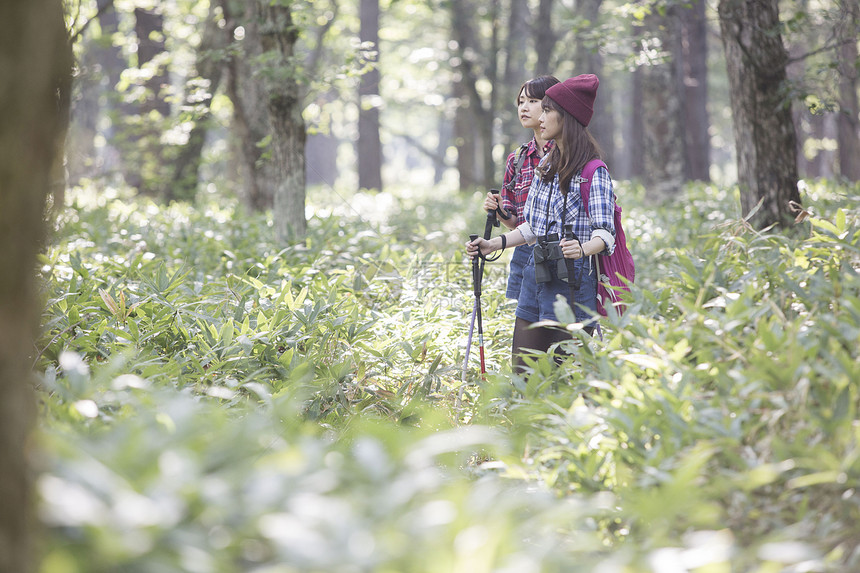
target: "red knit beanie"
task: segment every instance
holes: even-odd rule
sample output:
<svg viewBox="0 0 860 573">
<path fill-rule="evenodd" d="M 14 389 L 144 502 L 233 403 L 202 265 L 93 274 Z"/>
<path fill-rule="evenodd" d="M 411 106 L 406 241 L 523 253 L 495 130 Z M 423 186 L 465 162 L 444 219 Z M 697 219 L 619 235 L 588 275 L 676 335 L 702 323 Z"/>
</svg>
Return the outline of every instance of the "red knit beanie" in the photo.
<svg viewBox="0 0 860 573">
<path fill-rule="evenodd" d="M 547 89 L 545 94 L 586 127 L 593 115 L 593 105 L 599 83 L 597 76 L 592 74 L 586 74 L 567 79 L 561 83 L 556 84 Z"/>
</svg>

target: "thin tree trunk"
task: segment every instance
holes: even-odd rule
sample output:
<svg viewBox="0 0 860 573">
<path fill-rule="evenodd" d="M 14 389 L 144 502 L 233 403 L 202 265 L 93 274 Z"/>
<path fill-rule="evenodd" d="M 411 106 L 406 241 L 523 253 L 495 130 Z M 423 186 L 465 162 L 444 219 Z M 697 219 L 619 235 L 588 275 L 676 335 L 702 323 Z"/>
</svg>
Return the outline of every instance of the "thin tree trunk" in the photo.
<svg viewBox="0 0 860 573">
<path fill-rule="evenodd" d="M 438 141 L 433 161 L 434 169 L 434 184 L 438 184 L 442 182 L 447 166 L 445 161 L 446 151 L 450 143 L 452 135 L 452 127 L 451 122 L 441 115 L 438 120 Z"/>
<path fill-rule="evenodd" d="M 613 90 L 609 76 L 604 74 L 603 58 L 598 49 L 598 36 L 589 32 L 597 27 L 600 20 L 600 8 L 603 0 L 584 0 L 578 3 L 577 15 L 585 21 L 589 23 L 588 28 L 577 35 L 575 45 L 574 69 L 576 74 L 592 73 L 597 75 L 600 79 L 600 91 L 602 95 L 595 100 L 594 114 L 589 126 L 589 130 L 595 138 L 603 150 L 603 158 L 611 170 L 615 164 L 614 132 L 615 128 L 612 107 L 612 99 L 609 95 Z"/>
<path fill-rule="evenodd" d="M 202 153 L 209 128 L 210 110 L 212 99 L 220 84 L 223 74 L 223 62 L 216 52 L 226 47 L 223 34 L 217 25 L 214 9 L 210 7 L 210 12 L 205 24 L 200 46 L 198 47 L 196 68 L 198 76 L 208 84 L 197 88 L 204 93 L 196 102 L 187 102 L 191 106 L 196 106 L 199 110 L 199 114 L 189 135 L 189 139 L 180 151 L 175 161 L 172 181 L 165 193 L 165 200 L 193 200 L 197 190 Z M 198 96 L 199 92 L 195 90 L 194 96 Z"/>
<path fill-rule="evenodd" d="M 663 51 L 647 65 L 639 67 L 642 73 L 642 107 L 640 111 L 643 120 L 645 182 L 649 195 L 656 200 L 661 201 L 676 196 L 682 188 L 684 179 L 684 154 L 683 119 L 680 94 L 678 90 L 677 63 L 670 47 L 677 34 L 679 19 L 673 9 L 666 16 L 654 15 L 649 17 L 651 21 L 650 30 L 659 30 L 659 42 L 654 45 L 662 45 Z"/>
<path fill-rule="evenodd" d="M 305 148 L 306 162 L 306 186 L 323 184 L 329 187 L 334 186 L 339 174 L 337 158 L 339 140 L 331 131 L 330 126 L 327 132 L 319 132 L 308 135 Z M 326 20 L 324 24 L 316 28 L 314 36 L 314 48 L 307 53 L 304 63 L 307 77 L 317 77 L 325 43 L 325 38 L 337 19 L 340 7 L 339 2 L 332 0 L 330 4 L 330 11 L 326 13 Z M 319 109 L 325 109 L 327 103 L 338 99 L 338 95 L 334 89 L 316 96 Z M 302 94 L 302 101 L 306 100 L 306 94 Z M 323 121 L 327 123 L 330 125 L 331 121 Z"/>
<path fill-rule="evenodd" d="M 148 115 L 154 111 L 162 117 L 168 117 L 170 113 L 170 105 L 162 92 L 164 86 L 169 84 L 169 79 L 161 65 L 156 62 L 158 69 L 145 83 L 148 95 L 141 103 L 126 103 L 122 106 L 125 117 L 140 117 L 139 125 L 128 124 L 123 129 L 125 137 L 122 145 L 123 175 L 127 184 L 144 194 L 155 195 L 162 191 L 163 181 L 158 181 L 144 175 L 157 172 L 164 165 L 162 147 L 159 143 L 160 128 Z M 137 68 L 142 69 L 165 51 L 165 43 L 163 39 L 163 15 L 153 10 L 134 8 L 135 25 L 134 29 L 137 40 Z"/>
<path fill-rule="evenodd" d="M 71 70 L 71 51 L 64 25 L 62 3 L 58 0 L 5 0 L 0 5 L 0 88 L 0 191 L 0 317 L 0 469 L 0 496 L 3 506 L 0 516 L 0 571 L 22 573 L 33 572 L 33 540 L 32 479 L 28 465 L 29 436 L 35 413 L 30 364 L 38 322 L 39 299 L 35 271 L 37 254 L 45 238 L 45 209 L 52 182 L 52 170 L 62 157 L 62 144 L 67 126 Z"/>
<path fill-rule="evenodd" d="M 553 74 L 554 70 L 551 67 L 554 49 L 559 38 L 552 28 L 552 17 L 554 0 L 540 0 L 538 11 L 538 17 L 533 23 L 532 37 L 535 37 L 535 49 L 537 53 L 537 63 L 534 75 L 538 75 Z"/>
<path fill-rule="evenodd" d="M 819 144 L 824 133 L 824 114 L 819 111 L 814 114 L 804 100 L 794 100 L 792 104 L 791 113 L 795 125 L 798 174 L 799 178 L 814 178 L 822 176 L 825 159 L 823 150 Z M 790 63 L 786 68 L 786 73 L 789 81 L 802 83 L 807 72 L 807 58 L 803 56 L 812 50 L 810 43 L 811 39 L 802 35 L 790 44 L 789 59 Z M 797 0 L 796 9 L 801 13 L 809 13 L 809 0 Z"/>
<path fill-rule="evenodd" d="M 382 189 L 381 167 L 382 163 L 382 149 L 379 130 L 380 126 L 379 105 L 380 100 L 379 89 L 380 73 L 377 66 L 379 54 L 379 21 L 380 17 L 379 0 L 360 0 L 360 33 L 361 41 L 371 43 L 376 55 L 368 58 L 373 67 L 361 77 L 358 90 L 359 100 L 358 139 L 356 143 L 358 164 L 358 184 L 360 189 Z"/>
<path fill-rule="evenodd" d="M 738 161 L 738 172 L 742 209 L 746 215 L 761 201 L 763 205 L 752 220 L 755 226 L 764 227 L 774 223 L 786 226 L 794 220 L 788 202 L 800 203 L 797 181 L 796 134 L 789 103 L 785 100 L 782 92 L 786 79 L 787 54 L 779 30 L 778 0 L 720 0 L 718 10 L 730 87 L 734 130 Z"/>
<path fill-rule="evenodd" d="M 454 128 L 454 138 L 457 151 L 456 165 L 459 176 L 459 186 L 461 190 L 474 188 L 481 183 L 477 173 L 478 169 L 477 135 L 473 126 L 475 122 L 475 115 L 470 108 L 472 104 L 470 99 L 466 94 L 466 90 L 462 78 L 453 84 L 454 97 L 459 103 L 455 109 Z"/>
<path fill-rule="evenodd" d="M 518 144 L 530 135 L 522 127 L 519 122 L 516 111 L 515 103 L 520 86 L 528 79 L 533 76 L 526 69 L 526 58 L 528 54 L 530 33 L 530 13 L 527 0 L 510 0 L 509 4 L 508 31 L 505 41 L 505 59 L 503 79 L 493 90 L 498 93 L 499 107 L 495 116 L 501 119 L 502 138 L 501 142 L 506 150 Z"/>
<path fill-rule="evenodd" d="M 686 155 L 685 176 L 686 180 L 703 181 L 710 181 L 710 137 L 708 132 L 710 125 L 707 109 L 708 97 L 707 74 L 707 23 L 704 0 L 694 0 L 689 7 L 681 7 L 681 48 L 683 67 L 683 92 L 682 103 L 684 108 L 685 142 Z"/>
<path fill-rule="evenodd" d="M 457 83 L 462 90 L 459 96 L 467 101 L 464 111 L 468 118 L 458 118 L 458 130 L 467 129 L 477 135 L 474 148 L 476 161 L 472 167 L 475 172 L 470 174 L 465 173 L 462 168 L 468 169 L 468 165 L 462 165 L 460 187 L 468 188 L 464 181 L 474 180 L 479 185 L 491 187 L 494 169 L 492 156 L 493 126 L 492 107 L 486 108 L 477 87 L 478 79 L 477 64 L 472 60 L 480 54 L 480 47 L 475 44 L 476 35 L 470 23 L 474 21 L 475 13 L 473 4 L 465 0 L 450 3 L 453 29 L 460 63 L 457 69 L 462 77 Z M 487 78 L 490 85 L 494 85 L 494 66 L 488 64 L 489 72 Z"/>
<path fill-rule="evenodd" d="M 646 155 L 645 130 L 643 115 L 640 111 L 644 109 L 643 80 L 644 73 L 642 67 L 638 67 L 631 73 L 630 108 L 630 133 L 628 151 L 630 159 L 628 178 L 645 179 L 645 159 Z"/>
<path fill-rule="evenodd" d="M 106 104 L 102 112 L 103 115 L 110 115 L 114 112 L 121 113 L 120 96 L 117 92 L 117 86 L 120 82 L 122 73 L 128 66 L 120 48 L 111 41 L 99 58 L 104 73 L 103 86 L 106 96 L 105 100 Z M 112 122 L 102 133 L 106 145 L 101 149 L 97 171 L 104 174 L 119 173 L 122 168 L 121 152 L 114 142 L 117 128 Z M 102 38 L 111 38 L 119 29 L 119 19 L 116 8 L 113 4 L 114 0 L 97 0 L 98 11 L 98 21 L 101 32 Z"/>
<path fill-rule="evenodd" d="M 278 178 L 274 196 L 273 215 L 276 241 L 281 244 L 303 240 L 307 231 L 305 212 L 305 166 L 304 162 L 306 134 L 295 70 L 292 63 L 295 44 L 298 38 L 297 27 L 293 24 L 291 8 L 287 5 L 257 5 L 257 9 L 261 10 L 261 40 L 264 51 L 274 56 L 274 64 L 280 69 L 266 84 L 267 109 L 272 130 L 272 144 L 273 156 Z"/>
<path fill-rule="evenodd" d="M 857 91 L 858 65 L 860 58 L 858 54 L 857 38 L 860 33 L 860 0 L 843 0 L 845 14 L 840 27 L 840 35 L 841 44 L 838 56 L 838 69 L 840 74 L 839 89 L 839 110 L 837 122 L 837 134 L 840 175 L 845 179 L 853 182 L 860 181 L 860 123 Z"/>
<path fill-rule="evenodd" d="M 164 53 L 166 49 L 164 38 L 163 15 L 155 11 L 135 8 L 134 12 L 135 18 L 135 31 L 138 41 L 137 55 L 138 59 L 138 67 L 142 67 Z M 147 98 L 143 105 L 143 112 L 158 111 L 164 118 L 170 114 L 170 105 L 161 93 L 163 86 L 169 84 L 169 79 L 163 67 L 159 66 L 159 71 L 152 76 L 146 83 L 146 87 L 151 91 L 152 96 Z"/>
</svg>

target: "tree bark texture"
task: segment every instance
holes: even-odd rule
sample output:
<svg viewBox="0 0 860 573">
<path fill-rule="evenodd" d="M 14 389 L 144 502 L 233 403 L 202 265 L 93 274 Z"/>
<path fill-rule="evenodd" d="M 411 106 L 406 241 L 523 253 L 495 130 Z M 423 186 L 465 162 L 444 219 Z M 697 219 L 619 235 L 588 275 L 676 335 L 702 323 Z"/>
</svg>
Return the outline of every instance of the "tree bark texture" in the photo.
<svg viewBox="0 0 860 573">
<path fill-rule="evenodd" d="M 29 435 L 35 412 L 31 372 L 34 339 L 37 330 L 39 305 L 35 271 L 37 254 L 44 241 L 46 200 L 51 188 L 53 168 L 62 158 L 62 143 L 66 128 L 71 78 L 71 51 L 64 25 L 62 3 L 58 0 L 6 0 L 0 4 L 0 246 L 0 375 L 0 496 L 3 506 L 0 516 L 0 572 L 28 573 L 33 570 L 32 477 L 28 468 Z"/>
<path fill-rule="evenodd" d="M 357 147 L 358 171 L 358 185 L 360 189 L 382 190 L 382 148 L 380 138 L 380 114 L 379 105 L 381 100 L 379 93 L 380 72 L 377 66 L 379 45 L 379 21 L 380 17 L 379 0 L 360 0 L 360 40 L 371 44 L 374 55 L 367 58 L 373 67 L 361 77 L 358 90 L 359 100 L 358 136 Z"/>
<path fill-rule="evenodd" d="M 272 54 L 274 63 L 272 69 L 266 70 L 265 90 L 268 114 L 272 132 L 271 149 L 278 179 L 274 194 L 273 215 L 276 241 L 281 244 L 303 240 L 307 231 L 305 212 L 305 151 L 306 135 L 296 71 L 291 63 L 298 34 L 289 5 L 275 5 L 257 2 L 256 6 L 260 13 L 260 35 L 264 52 Z"/>
<path fill-rule="evenodd" d="M 275 187 L 278 178 L 274 164 L 263 155 L 263 144 L 271 135 L 264 84 L 255 72 L 252 62 L 260 57 L 263 51 L 260 37 L 256 0 L 220 0 L 226 23 L 224 31 L 227 36 L 226 41 L 231 45 L 227 61 L 225 90 L 233 105 L 233 129 L 236 139 L 234 144 L 242 186 L 241 194 L 244 203 L 251 211 L 262 211 L 273 207 Z M 244 30 L 244 37 L 237 37 L 236 32 L 241 26 Z"/>
<path fill-rule="evenodd" d="M 733 125 L 737 153 L 739 186 L 741 193 L 741 206 L 746 216 L 761 200 L 762 206 L 750 222 L 757 227 L 764 227 L 775 223 L 784 226 L 789 225 L 793 218 L 788 201 L 800 202 L 797 181 L 796 133 L 788 102 L 782 93 L 786 80 L 786 66 L 788 57 L 779 30 L 778 0 L 720 0 L 718 10 L 730 87 Z"/>
<path fill-rule="evenodd" d="M 858 35 L 860 35 L 860 0 L 843 0 L 844 17 L 839 30 L 840 47 L 838 56 L 839 86 L 839 110 L 837 122 L 837 135 L 840 175 L 845 179 L 852 182 L 860 181 L 860 121 L 857 91 L 858 69 L 860 62 L 860 54 L 858 54 Z"/>
<path fill-rule="evenodd" d="M 673 42 L 678 33 L 678 19 L 673 10 L 665 16 L 651 15 L 648 30 L 654 30 L 656 35 L 648 40 L 649 55 L 647 64 L 640 66 L 642 86 L 642 106 L 640 112 L 642 116 L 644 143 L 644 180 L 649 196 L 660 202 L 675 196 L 680 192 L 684 181 L 684 138 L 681 96 L 677 88 L 679 84 L 677 63 L 672 48 Z"/>
<path fill-rule="evenodd" d="M 708 131 L 710 125 L 707 108 L 708 101 L 707 70 L 707 40 L 708 32 L 704 0 L 693 0 L 690 6 L 679 6 L 681 17 L 680 51 L 682 66 L 682 95 L 681 99 L 684 109 L 684 123 L 686 159 L 685 166 L 685 179 L 695 181 L 710 181 L 710 137 Z"/>
</svg>

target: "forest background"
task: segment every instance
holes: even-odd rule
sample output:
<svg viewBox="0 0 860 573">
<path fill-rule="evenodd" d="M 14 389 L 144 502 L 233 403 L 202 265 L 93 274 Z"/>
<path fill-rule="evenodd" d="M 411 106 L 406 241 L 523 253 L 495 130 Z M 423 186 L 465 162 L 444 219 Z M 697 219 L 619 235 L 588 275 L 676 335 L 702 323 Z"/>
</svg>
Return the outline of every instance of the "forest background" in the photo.
<svg viewBox="0 0 860 573">
<path fill-rule="evenodd" d="M 529 0 L 455 1 L 75 1 L 7 1 L 2 9 L 2 235 L 0 488 L 8 504 L 0 516 L 0 571 L 603 571 L 848 571 L 860 569 L 858 367 L 860 312 L 858 269 L 858 2 Z M 537 354 L 527 375 L 512 376 L 508 362 L 512 308 L 503 298 L 504 262 L 489 266 L 483 297 L 489 376 L 463 365 L 472 292 L 462 239 L 483 227 L 482 195 L 499 184 L 506 155 L 529 137 L 516 120 L 514 101 L 521 82 L 542 72 L 565 78 L 586 71 L 602 78 L 592 130 L 607 155 L 639 272 L 624 315 L 606 318 L 604 340 L 575 339 L 564 365 Z"/>
</svg>

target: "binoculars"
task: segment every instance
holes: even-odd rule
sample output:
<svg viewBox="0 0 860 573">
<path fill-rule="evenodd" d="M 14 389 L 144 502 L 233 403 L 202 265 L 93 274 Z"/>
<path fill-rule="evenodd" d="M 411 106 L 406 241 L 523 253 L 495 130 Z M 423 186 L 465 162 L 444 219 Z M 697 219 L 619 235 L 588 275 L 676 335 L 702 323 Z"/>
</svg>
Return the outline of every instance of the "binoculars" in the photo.
<svg viewBox="0 0 860 573">
<path fill-rule="evenodd" d="M 549 282 L 552 278 L 551 269 L 554 264 L 558 278 L 569 283 L 568 268 L 561 249 L 559 237 L 557 233 L 551 233 L 538 237 L 537 243 L 534 247 L 533 254 L 535 269 L 535 278 L 537 283 L 542 283 Z M 571 225 L 565 225 L 565 240 L 578 240 Z"/>
</svg>

